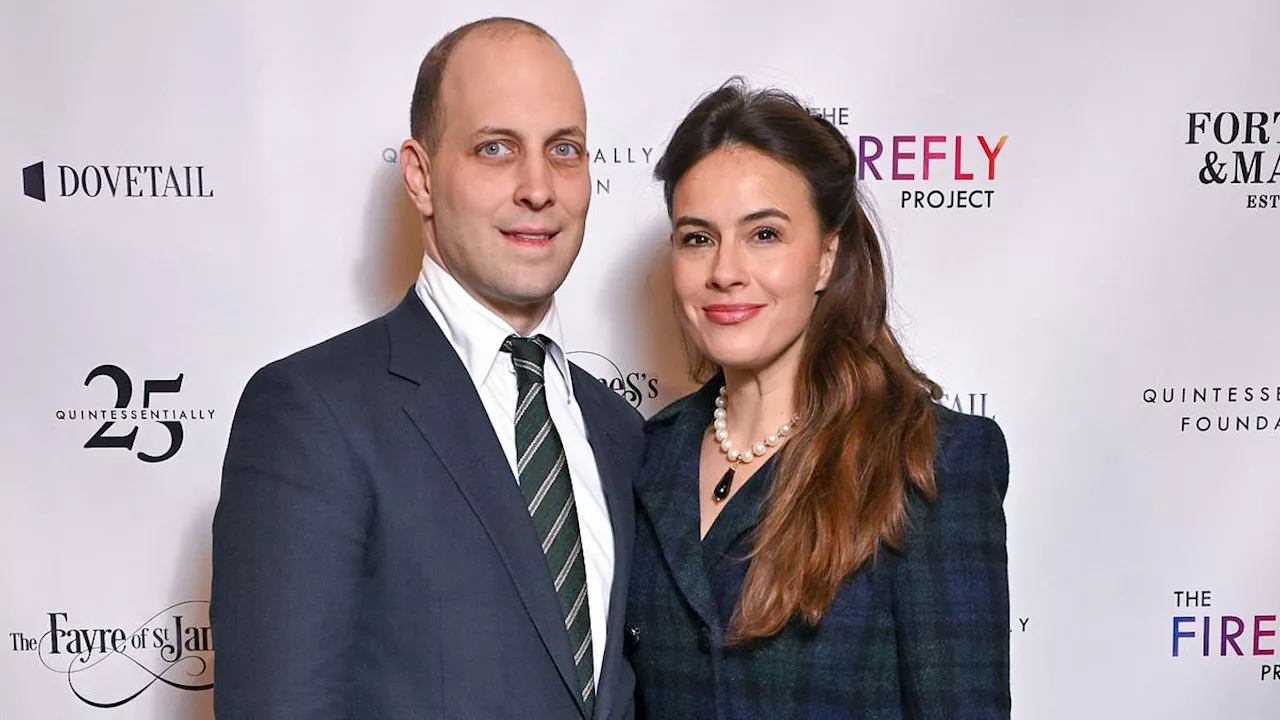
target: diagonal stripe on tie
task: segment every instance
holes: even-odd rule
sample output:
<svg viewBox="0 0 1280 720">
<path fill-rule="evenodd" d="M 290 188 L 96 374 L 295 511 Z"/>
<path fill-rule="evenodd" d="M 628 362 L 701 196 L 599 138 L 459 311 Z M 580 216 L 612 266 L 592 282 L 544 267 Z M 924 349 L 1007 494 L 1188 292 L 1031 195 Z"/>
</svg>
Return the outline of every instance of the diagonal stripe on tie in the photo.
<svg viewBox="0 0 1280 720">
<path fill-rule="evenodd" d="M 579 646 L 575 655 L 575 664 L 581 663 L 586 653 L 591 648 L 591 634 L 589 630 L 580 646 Z"/>
<path fill-rule="evenodd" d="M 553 429 L 550 419 L 548 418 L 544 424 L 539 429 L 528 447 L 524 448 L 521 452 L 524 453 L 518 459 L 517 475 L 523 477 L 526 469 L 535 458 L 539 450 Z"/>
<path fill-rule="evenodd" d="M 581 542 L 580 537 L 575 543 L 570 553 L 570 557 L 565 562 L 560 572 L 557 576 L 554 584 L 557 590 L 560 590 L 572 569 L 573 565 L 581 556 Z"/>
<path fill-rule="evenodd" d="M 552 483 L 564 467 L 566 463 L 566 456 L 562 452 L 556 464 L 547 475 L 537 493 L 528 506 L 528 510 L 531 515 L 535 514 L 548 493 L 552 487 Z"/>
<path fill-rule="evenodd" d="M 518 358 L 513 361 L 521 369 L 533 373 L 536 377 L 541 378 L 543 377 L 543 373 L 542 368 L 528 361 Z"/>
<path fill-rule="evenodd" d="M 535 530 L 541 541 L 549 575 L 561 605 L 564 623 L 579 681 L 580 694 L 587 719 L 592 716 L 595 697 L 594 663 L 590 614 L 582 610 L 589 606 L 582 538 L 568 465 L 562 442 L 550 415 L 543 377 L 548 341 L 541 336 L 530 338 L 511 336 L 504 342 L 503 350 L 511 353 L 517 380 L 518 401 L 515 416 L 515 434 L 517 454 L 517 478 Z"/>
<path fill-rule="evenodd" d="M 566 629 L 567 631 L 573 623 L 586 599 L 586 588 L 584 584 L 572 608 L 565 621 Z"/>
<path fill-rule="evenodd" d="M 532 392 L 528 392 L 520 401 L 515 414 L 515 422 L 518 426 L 526 411 L 536 397 L 536 393 Z"/>
<path fill-rule="evenodd" d="M 544 553 L 553 545 L 557 537 L 571 514 L 576 515 L 573 496 L 570 495 L 560 513 L 556 518 L 552 526 L 547 535 L 544 539 L 542 545 Z"/>
</svg>

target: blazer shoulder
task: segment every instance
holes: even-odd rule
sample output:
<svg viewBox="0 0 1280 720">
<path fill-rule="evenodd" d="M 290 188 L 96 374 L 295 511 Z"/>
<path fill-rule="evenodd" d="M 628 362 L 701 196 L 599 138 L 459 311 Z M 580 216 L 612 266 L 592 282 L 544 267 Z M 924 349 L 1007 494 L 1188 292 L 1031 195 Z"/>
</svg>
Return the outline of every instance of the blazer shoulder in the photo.
<svg viewBox="0 0 1280 720">
<path fill-rule="evenodd" d="M 384 360 L 388 354 L 389 343 L 385 315 L 347 330 L 273 361 L 269 364 L 297 372 L 314 373 L 336 365 L 349 368 L 351 364 L 378 358 Z"/>
<path fill-rule="evenodd" d="M 944 485 L 953 485 L 967 478 L 990 481 L 1003 499 L 1008 487 L 1009 463 L 1007 443 L 1003 430 L 997 422 L 987 417 L 963 414 L 936 404 L 936 445 L 935 468 L 940 494 L 949 489 Z"/>
<path fill-rule="evenodd" d="M 242 393 L 241 402 L 248 395 L 279 387 L 310 387 L 316 392 L 340 403 L 342 398 L 354 401 L 368 390 L 370 378 L 385 374 L 389 357 L 389 338 L 383 316 L 271 361 L 257 369 L 247 381 Z"/>
<path fill-rule="evenodd" d="M 693 406 L 695 399 L 703 390 L 696 390 L 672 402 L 660 410 L 647 420 L 644 425 L 644 431 L 646 436 L 667 432 L 670 427 L 674 425 L 681 415 Z"/>
</svg>

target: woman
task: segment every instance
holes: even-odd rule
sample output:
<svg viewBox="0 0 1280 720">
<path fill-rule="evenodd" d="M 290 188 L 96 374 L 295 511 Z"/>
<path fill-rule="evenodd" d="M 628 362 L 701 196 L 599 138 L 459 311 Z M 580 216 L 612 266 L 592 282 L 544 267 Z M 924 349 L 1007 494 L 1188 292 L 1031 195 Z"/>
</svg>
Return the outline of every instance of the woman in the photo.
<svg viewBox="0 0 1280 720">
<path fill-rule="evenodd" d="M 881 246 L 857 198 L 855 155 L 841 132 L 780 91 L 748 92 L 732 82 L 702 100 L 679 126 L 657 167 L 672 224 L 671 268 L 683 331 L 712 377 L 701 389 L 657 413 L 647 425 L 647 452 L 638 485 L 637 541 L 628 604 L 627 650 L 638 679 L 639 712 L 647 718 L 1008 718 L 1010 710 L 1008 589 L 1003 502 L 1008 476 L 1007 450 L 1001 430 L 991 420 L 954 413 L 936 404 L 941 390 L 908 362 L 886 321 L 887 289 Z"/>
</svg>

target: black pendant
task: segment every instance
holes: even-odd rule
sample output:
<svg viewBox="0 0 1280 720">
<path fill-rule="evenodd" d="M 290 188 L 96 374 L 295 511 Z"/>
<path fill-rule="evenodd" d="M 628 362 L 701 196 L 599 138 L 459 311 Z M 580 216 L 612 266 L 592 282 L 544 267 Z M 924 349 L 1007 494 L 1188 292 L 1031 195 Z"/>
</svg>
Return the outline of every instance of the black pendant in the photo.
<svg viewBox="0 0 1280 720">
<path fill-rule="evenodd" d="M 729 494 L 734 476 L 734 471 L 731 466 L 724 474 L 715 486 L 713 490 L 713 497 L 716 502 L 721 502 L 725 500 Z"/>
</svg>

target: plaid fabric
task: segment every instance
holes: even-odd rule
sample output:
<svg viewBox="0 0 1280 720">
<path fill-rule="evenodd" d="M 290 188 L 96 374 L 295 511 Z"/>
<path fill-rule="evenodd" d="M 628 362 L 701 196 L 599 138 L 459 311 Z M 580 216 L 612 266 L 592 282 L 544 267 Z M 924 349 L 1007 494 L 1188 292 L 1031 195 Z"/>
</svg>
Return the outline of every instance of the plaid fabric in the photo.
<svg viewBox="0 0 1280 720">
<path fill-rule="evenodd" d="M 905 555 L 882 550 L 875 564 L 848 579 L 817 629 L 793 620 L 778 636 L 746 646 L 726 648 L 723 641 L 747 567 L 746 556 L 771 474 L 768 464 L 729 501 L 704 541 L 699 539 L 697 484 L 699 444 L 721 380 L 717 379 L 656 415 L 647 425 L 648 446 L 637 488 L 637 535 L 627 611 L 628 656 L 638 678 L 638 717 L 655 719 L 840 718 L 984 720 L 1010 717 L 1007 561 L 1003 500 L 1009 475 L 1005 437 L 995 422 L 938 408 L 937 501 L 931 506 L 915 495 L 910 500 L 912 523 Z"/>
</svg>

